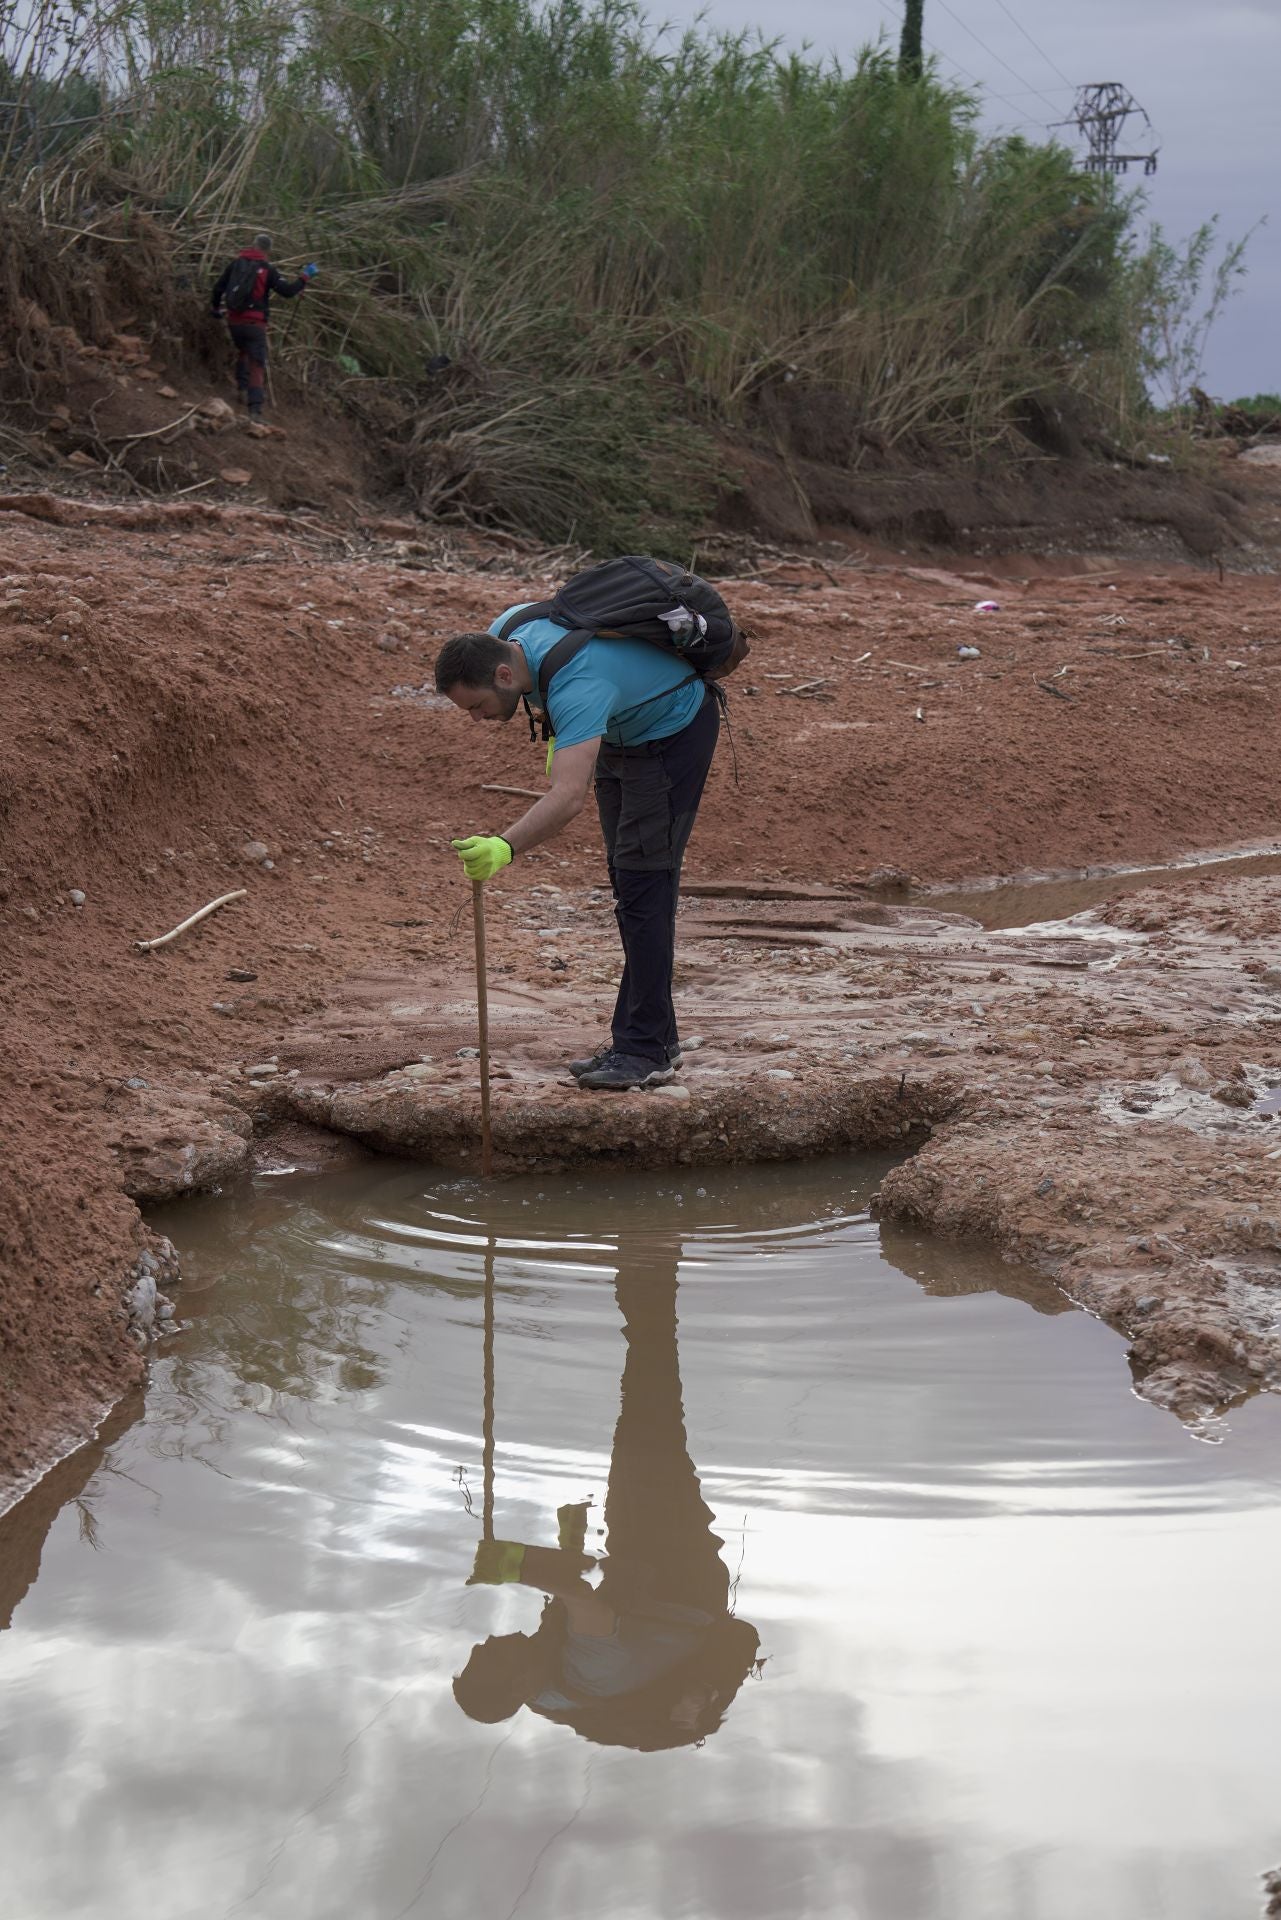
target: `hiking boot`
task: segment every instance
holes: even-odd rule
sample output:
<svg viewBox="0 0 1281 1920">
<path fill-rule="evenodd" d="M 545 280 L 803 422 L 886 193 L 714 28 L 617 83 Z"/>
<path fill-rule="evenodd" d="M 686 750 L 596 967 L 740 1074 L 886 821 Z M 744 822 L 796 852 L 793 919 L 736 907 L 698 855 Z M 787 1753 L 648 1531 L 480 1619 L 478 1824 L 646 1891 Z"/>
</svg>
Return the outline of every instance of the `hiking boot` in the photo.
<svg viewBox="0 0 1281 1920">
<path fill-rule="evenodd" d="M 665 1084 L 675 1078 L 675 1069 L 671 1064 L 659 1065 L 648 1059 L 619 1053 L 610 1049 L 593 1069 L 577 1077 L 579 1086 L 588 1089 L 629 1090 Z"/>
<path fill-rule="evenodd" d="M 599 1048 L 591 1058 L 582 1058 L 568 1062 L 568 1069 L 575 1078 L 581 1080 L 582 1076 L 600 1066 L 613 1051 L 612 1047 L 607 1044 Z M 683 1063 L 683 1057 L 679 1042 L 667 1048 L 668 1063 L 674 1071 L 680 1069 Z"/>
</svg>

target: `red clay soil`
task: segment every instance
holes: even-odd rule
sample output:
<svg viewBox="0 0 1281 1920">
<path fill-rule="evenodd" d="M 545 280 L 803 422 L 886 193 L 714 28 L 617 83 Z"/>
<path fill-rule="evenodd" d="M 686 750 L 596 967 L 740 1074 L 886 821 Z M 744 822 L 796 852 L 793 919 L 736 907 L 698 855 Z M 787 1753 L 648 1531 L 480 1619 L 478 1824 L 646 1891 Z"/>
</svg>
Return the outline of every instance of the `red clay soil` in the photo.
<svg viewBox="0 0 1281 1920">
<path fill-rule="evenodd" d="M 8 1125 L 0 1177 L 0 1490 L 21 1488 L 143 1373 L 147 1318 L 124 1300 L 156 1252 L 133 1199 L 210 1183 L 239 1163 L 257 1109 L 229 1068 L 267 1060 L 363 977 L 393 974 L 448 1000 L 470 968 L 465 885 L 446 843 L 454 833 L 503 827 L 526 803 L 488 786 L 541 787 L 541 757 L 521 726 L 477 729 L 430 691 L 431 662 L 442 638 L 547 590 L 551 564 L 531 573 L 504 547 L 402 527 L 342 536 L 302 517 L 190 504 L 101 506 L 46 497 L 0 498 L 0 1096 Z M 889 870 L 929 882 L 1160 859 L 1270 839 L 1280 831 L 1281 626 L 1271 577 L 1181 569 L 1072 573 L 1017 561 L 995 572 L 828 557 L 777 561 L 725 587 L 755 642 L 732 688 L 733 754 L 723 745 L 687 861 L 691 882 L 866 884 Z M 510 909 L 534 887 L 596 885 L 603 876 L 596 829 L 586 817 L 503 879 Z M 364 1077 L 418 1057 L 402 1032 L 380 1049 L 366 1029 L 328 1027 L 329 1079 Z M 246 895 L 158 954 L 134 950 L 215 896 L 243 886 Z M 131 1116 L 162 1084 L 171 1125 L 130 1159 Z M 536 912 L 505 949 L 514 976 L 541 966 Z M 548 1059 L 597 1036 L 586 1016 L 544 1036 Z"/>
</svg>

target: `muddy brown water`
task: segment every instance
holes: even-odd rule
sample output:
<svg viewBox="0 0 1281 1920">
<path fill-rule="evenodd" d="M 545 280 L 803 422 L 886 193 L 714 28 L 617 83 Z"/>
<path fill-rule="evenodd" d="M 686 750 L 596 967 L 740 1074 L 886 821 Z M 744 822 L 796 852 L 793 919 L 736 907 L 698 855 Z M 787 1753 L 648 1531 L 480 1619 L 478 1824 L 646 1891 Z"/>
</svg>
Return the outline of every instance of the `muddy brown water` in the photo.
<svg viewBox="0 0 1281 1920">
<path fill-rule="evenodd" d="M 163 1213 L 187 1270 L 180 1337 L 159 1348 L 147 1393 L 0 1525 L 0 1668 L 6 1719 L 0 1774 L 0 1904 L 10 1920 L 234 1920 L 464 1920 L 729 1920 L 813 1916 L 834 1920 L 1198 1920 L 1260 1911 L 1259 1874 L 1281 1862 L 1275 1590 L 1281 1567 L 1281 1402 L 1247 1404 L 1208 1446 L 1132 1394 L 1122 1342 L 1044 1285 L 984 1254 L 878 1229 L 865 1212 L 880 1166 L 840 1159 L 798 1167 L 493 1184 L 401 1166 L 254 1185 Z"/>
<path fill-rule="evenodd" d="M 1048 923 L 1056 923 L 1134 892 L 1185 883 L 1281 874 L 1281 849 L 1214 858 L 1199 858 L 1161 866 L 1094 870 L 1027 880 L 1001 881 L 966 889 L 930 891 L 915 897 L 935 911 L 964 914 L 992 932 Z"/>
</svg>

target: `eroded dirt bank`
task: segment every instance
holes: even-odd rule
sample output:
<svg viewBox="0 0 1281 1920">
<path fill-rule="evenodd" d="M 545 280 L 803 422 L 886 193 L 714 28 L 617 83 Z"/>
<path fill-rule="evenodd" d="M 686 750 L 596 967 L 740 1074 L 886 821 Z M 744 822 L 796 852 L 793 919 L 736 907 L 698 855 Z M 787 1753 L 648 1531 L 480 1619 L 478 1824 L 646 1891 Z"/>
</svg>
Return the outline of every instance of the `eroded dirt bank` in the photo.
<svg viewBox="0 0 1281 1920">
<path fill-rule="evenodd" d="M 1281 1124 L 1247 1111 L 1253 1092 L 1281 1077 L 1281 882 L 1198 880 L 1115 904 L 1088 927 L 1012 936 L 897 904 L 886 868 L 929 881 L 1163 857 L 1268 840 L 1281 830 L 1276 758 L 1281 646 L 1271 579 L 1197 572 L 988 575 L 903 563 L 843 566 L 826 553 L 820 565 L 774 559 L 731 590 L 757 641 L 732 703 L 739 785 L 724 746 L 690 852 L 680 975 L 685 1033 L 699 1037 L 676 1094 L 580 1096 L 558 1064 L 599 1037 L 616 965 L 591 821 L 489 888 L 499 1151 L 512 1163 L 566 1164 L 598 1156 L 744 1158 L 895 1141 L 922 1150 L 882 1185 L 883 1211 L 1008 1244 L 1129 1335 L 1145 1392 L 1193 1415 L 1278 1376 L 1274 1314 L 1281 1250 Z M 221 1182 L 262 1156 L 313 1156 L 317 1123 L 376 1146 L 465 1160 L 477 1127 L 468 901 L 446 843 L 452 831 L 501 826 L 523 803 L 491 786 L 538 787 L 540 759 L 518 726 L 481 733 L 426 690 L 438 639 L 543 588 L 556 569 L 394 528 L 344 538 L 281 516 L 144 507 L 95 513 L 57 504 L 0 514 L 0 925 L 6 1150 L 0 1177 L 0 1485 L 15 1491 L 141 1374 L 153 1285 L 170 1279 L 134 1201 Z M 132 948 L 235 886 L 247 894 L 161 953 Z"/>
</svg>

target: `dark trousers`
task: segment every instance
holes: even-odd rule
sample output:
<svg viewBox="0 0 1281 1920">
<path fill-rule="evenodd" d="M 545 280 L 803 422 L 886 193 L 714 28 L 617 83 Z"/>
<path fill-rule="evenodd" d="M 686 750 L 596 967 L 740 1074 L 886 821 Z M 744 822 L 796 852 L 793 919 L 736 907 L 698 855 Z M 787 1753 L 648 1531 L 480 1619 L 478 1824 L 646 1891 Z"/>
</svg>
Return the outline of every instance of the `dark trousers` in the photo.
<svg viewBox="0 0 1281 1920">
<path fill-rule="evenodd" d="M 237 351 L 236 372 L 237 386 L 245 396 L 251 413 L 259 413 L 263 407 L 266 365 L 268 356 L 266 326 L 258 323 L 238 323 L 228 325 L 232 342 Z"/>
<path fill-rule="evenodd" d="M 676 735 L 638 747 L 601 746 L 596 764 L 595 791 L 625 964 L 612 1023 L 612 1044 L 618 1052 L 663 1064 L 678 1038 L 672 996 L 676 914 L 681 864 L 716 747 L 719 729 L 719 705 L 710 688 L 696 717 Z"/>
</svg>

